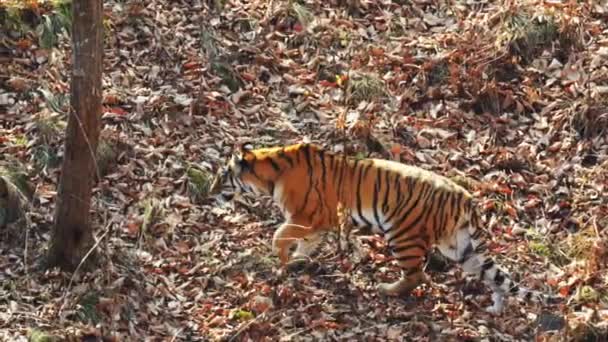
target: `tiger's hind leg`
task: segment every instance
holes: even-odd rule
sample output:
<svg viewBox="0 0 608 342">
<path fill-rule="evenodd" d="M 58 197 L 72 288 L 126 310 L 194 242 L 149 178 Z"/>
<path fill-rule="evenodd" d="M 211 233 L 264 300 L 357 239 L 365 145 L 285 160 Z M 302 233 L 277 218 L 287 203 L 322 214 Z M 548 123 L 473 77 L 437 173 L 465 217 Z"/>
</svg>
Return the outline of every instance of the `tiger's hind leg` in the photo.
<svg viewBox="0 0 608 342">
<path fill-rule="evenodd" d="M 422 239 L 411 239 L 393 247 L 393 254 L 403 271 L 402 278 L 392 283 L 380 283 L 377 290 L 386 295 L 395 296 L 407 294 L 423 283 L 428 282 L 428 278 L 424 272 L 423 267 L 427 249 L 427 243 Z"/>
</svg>

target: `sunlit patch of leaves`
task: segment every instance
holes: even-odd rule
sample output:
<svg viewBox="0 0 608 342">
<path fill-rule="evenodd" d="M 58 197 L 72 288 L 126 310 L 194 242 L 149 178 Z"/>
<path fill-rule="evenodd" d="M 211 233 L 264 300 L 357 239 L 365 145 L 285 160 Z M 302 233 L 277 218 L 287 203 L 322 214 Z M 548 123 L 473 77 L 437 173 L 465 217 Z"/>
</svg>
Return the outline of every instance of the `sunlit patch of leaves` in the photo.
<svg viewBox="0 0 608 342">
<path fill-rule="evenodd" d="M 528 246 L 534 254 L 544 257 L 557 266 L 564 266 L 574 261 L 593 260 L 595 251 L 594 246 L 598 238 L 596 232 L 591 228 L 587 228 L 578 232 L 568 235 L 567 238 L 557 242 L 552 242 L 542 235 L 531 230 L 527 230 L 527 234 L 530 239 Z"/>
</svg>

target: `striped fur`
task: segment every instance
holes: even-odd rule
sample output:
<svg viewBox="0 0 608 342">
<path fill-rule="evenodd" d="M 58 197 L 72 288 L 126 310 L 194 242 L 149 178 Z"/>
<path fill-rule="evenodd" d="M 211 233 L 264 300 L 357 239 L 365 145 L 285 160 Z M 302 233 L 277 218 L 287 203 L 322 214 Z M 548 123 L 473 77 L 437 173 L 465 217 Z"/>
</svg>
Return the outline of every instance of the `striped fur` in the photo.
<svg viewBox="0 0 608 342">
<path fill-rule="evenodd" d="M 410 291 L 426 280 L 423 270 L 423 263 L 428 250 L 435 245 L 447 257 L 459 263 L 467 273 L 478 275 L 493 291 L 494 305 L 487 310 L 497 313 L 503 309 L 503 294 L 510 293 L 527 300 L 544 301 L 545 296 L 516 285 L 487 253 L 485 243 L 480 239 L 481 233 L 473 199 L 469 192 L 447 178 L 420 168 L 380 159 L 356 159 L 328 152 L 313 144 L 298 144 L 289 146 L 253 150 L 250 146 L 244 146 L 218 174 L 211 188 L 211 195 L 221 194 L 228 199 L 238 192 L 253 192 L 272 196 L 283 212 L 286 222 L 275 232 L 272 244 L 283 265 L 289 261 L 289 248 L 294 243 L 298 244 L 293 257 L 307 256 L 318 245 L 322 233 L 336 227 L 338 222 L 338 203 L 347 209 L 356 225 L 370 228 L 384 236 L 396 260 L 403 270 L 403 276 L 394 283 L 381 283 L 378 287 L 381 292 L 388 295 L 399 295 Z"/>
</svg>

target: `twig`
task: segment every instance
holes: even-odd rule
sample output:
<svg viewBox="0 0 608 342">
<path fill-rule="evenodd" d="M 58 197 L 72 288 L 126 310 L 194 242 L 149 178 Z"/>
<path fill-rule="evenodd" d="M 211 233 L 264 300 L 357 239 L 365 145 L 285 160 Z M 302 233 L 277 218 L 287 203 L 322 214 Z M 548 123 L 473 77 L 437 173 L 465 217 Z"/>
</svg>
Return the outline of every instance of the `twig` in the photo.
<svg viewBox="0 0 608 342">
<path fill-rule="evenodd" d="M 96 151 L 94 151 L 92 146 L 88 138 L 87 132 L 86 131 L 83 126 L 82 122 L 79 117 L 75 113 L 74 107 L 73 109 L 72 107 L 71 113 L 76 120 L 89 150 L 92 159 L 94 163 L 95 170 L 97 178 L 98 183 L 99 182 L 100 186 L 102 186 L 103 182 L 101 182 L 101 177 L 96 158 Z"/>
</svg>

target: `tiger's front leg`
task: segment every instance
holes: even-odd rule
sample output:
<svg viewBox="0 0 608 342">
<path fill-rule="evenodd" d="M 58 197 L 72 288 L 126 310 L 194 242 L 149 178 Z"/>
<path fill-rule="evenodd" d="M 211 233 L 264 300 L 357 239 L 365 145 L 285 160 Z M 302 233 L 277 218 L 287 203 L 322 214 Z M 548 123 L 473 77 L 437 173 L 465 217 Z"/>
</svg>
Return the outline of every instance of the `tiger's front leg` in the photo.
<svg viewBox="0 0 608 342">
<path fill-rule="evenodd" d="M 277 254 L 281 262 L 281 266 L 285 266 L 289 261 L 289 248 L 295 243 L 315 232 L 310 226 L 301 225 L 294 222 L 286 222 L 278 228 L 273 237 L 272 244 L 273 252 Z"/>
</svg>

